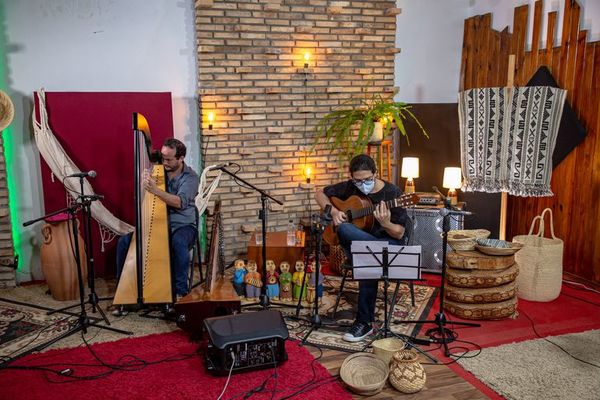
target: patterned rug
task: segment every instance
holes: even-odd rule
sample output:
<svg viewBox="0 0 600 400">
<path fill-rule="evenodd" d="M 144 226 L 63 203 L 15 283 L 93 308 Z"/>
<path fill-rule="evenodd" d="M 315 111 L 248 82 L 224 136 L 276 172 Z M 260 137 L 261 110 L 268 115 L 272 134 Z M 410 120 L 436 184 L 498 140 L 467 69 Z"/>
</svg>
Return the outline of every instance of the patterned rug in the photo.
<svg viewBox="0 0 600 400">
<path fill-rule="evenodd" d="M 346 281 L 343 293 L 334 319 L 330 318 L 332 313 L 341 281 L 341 277 L 326 276 L 324 283 L 324 294 L 319 307 L 323 324 L 321 328 L 312 332 L 308 338 L 308 342 L 319 346 L 351 352 L 361 351 L 370 338 L 356 343 L 350 343 L 342 340 L 343 335 L 354 320 L 358 299 L 358 281 Z M 406 320 L 417 320 L 426 318 L 437 294 L 437 288 L 414 284 L 415 300 L 415 307 L 412 306 L 409 288 L 407 284 L 401 282 L 392 319 L 390 323 L 390 328 L 394 333 L 412 336 L 421 326 L 417 324 L 401 323 L 397 324 L 393 321 Z M 311 325 L 304 321 L 299 321 L 292 318 L 286 318 L 287 323 L 291 338 L 302 339 L 309 330 Z M 383 283 L 381 282 L 376 308 L 376 317 L 381 326 L 384 320 L 383 305 Z M 303 308 L 300 313 L 300 317 L 309 318 L 311 310 L 307 303 L 303 303 Z M 295 316 L 295 303 L 293 307 L 280 309 L 285 316 Z M 388 289 L 389 299 L 392 297 L 396 284 L 391 282 Z M 243 309 L 247 312 L 252 309 Z"/>
<path fill-rule="evenodd" d="M 51 341 L 67 331 L 77 320 L 77 316 L 67 316 L 59 314 L 47 315 L 48 308 L 30 305 L 20 304 L 0 299 L 0 364 L 10 358 L 16 358 L 30 350 L 47 343 Z"/>
</svg>

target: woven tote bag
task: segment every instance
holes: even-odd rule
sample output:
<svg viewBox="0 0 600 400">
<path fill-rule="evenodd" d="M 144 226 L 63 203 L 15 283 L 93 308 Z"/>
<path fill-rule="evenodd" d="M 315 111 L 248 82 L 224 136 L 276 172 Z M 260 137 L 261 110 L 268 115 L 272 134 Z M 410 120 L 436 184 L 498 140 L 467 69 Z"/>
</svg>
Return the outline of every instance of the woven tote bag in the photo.
<svg viewBox="0 0 600 400">
<path fill-rule="evenodd" d="M 519 267 L 519 273 L 517 278 L 518 292 L 518 297 L 530 301 L 546 302 L 554 300 L 559 296 L 562 282 L 563 258 L 563 241 L 554 235 L 552 209 L 546 208 L 542 213 L 533 219 L 528 235 L 518 235 L 513 238 L 513 242 L 523 244 L 523 248 L 515 254 L 515 261 Z M 544 238 L 545 226 L 545 216 L 547 212 L 550 217 L 550 226 L 551 238 Z M 532 234 L 537 221 L 539 223 L 537 234 Z"/>
</svg>

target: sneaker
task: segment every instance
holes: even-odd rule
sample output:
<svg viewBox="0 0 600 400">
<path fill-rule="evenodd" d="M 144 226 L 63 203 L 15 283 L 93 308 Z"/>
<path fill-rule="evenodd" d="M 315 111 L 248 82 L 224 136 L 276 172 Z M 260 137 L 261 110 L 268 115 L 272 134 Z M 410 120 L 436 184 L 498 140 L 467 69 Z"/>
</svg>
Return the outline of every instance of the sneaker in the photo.
<svg viewBox="0 0 600 400">
<path fill-rule="evenodd" d="M 125 310 L 124 306 L 120 306 L 111 312 L 112 315 L 117 317 L 124 316 L 128 315 L 129 311 Z"/>
<path fill-rule="evenodd" d="M 350 328 L 343 336 L 343 340 L 350 342 L 357 342 L 363 340 L 367 336 L 373 332 L 372 325 L 359 322 L 355 322 Z"/>
</svg>

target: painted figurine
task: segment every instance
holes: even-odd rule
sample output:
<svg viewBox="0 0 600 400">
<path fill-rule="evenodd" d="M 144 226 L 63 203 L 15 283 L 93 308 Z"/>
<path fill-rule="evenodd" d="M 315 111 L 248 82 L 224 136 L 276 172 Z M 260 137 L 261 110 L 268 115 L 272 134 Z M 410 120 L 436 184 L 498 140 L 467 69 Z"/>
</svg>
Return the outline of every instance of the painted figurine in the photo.
<svg viewBox="0 0 600 400">
<path fill-rule="evenodd" d="M 279 300 L 279 286 L 278 281 L 279 275 L 276 270 L 276 265 L 273 260 L 266 260 L 266 282 L 267 286 L 266 288 L 267 294 L 270 298 L 275 300 Z"/>
<path fill-rule="evenodd" d="M 313 260 L 309 265 L 307 269 L 307 280 L 308 284 L 307 291 L 307 302 L 314 302 L 315 290 L 316 288 L 316 294 L 319 298 L 323 298 L 323 285 L 324 277 L 320 270 L 317 279 L 316 272 L 316 262 Z"/>
<path fill-rule="evenodd" d="M 290 268 L 290 264 L 284 260 L 280 265 L 280 273 L 279 277 L 280 289 L 280 299 L 285 302 L 288 302 L 292 300 L 292 274 L 289 272 Z"/>
<path fill-rule="evenodd" d="M 261 274 L 257 270 L 257 265 L 255 261 L 248 261 L 247 267 L 247 273 L 244 278 L 246 293 L 246 298 L 249 300 L 257 300 L 260 295 L 262 285 Z"/>
<path fill-rule="evenodd" d="M 295 271 L 292 276 L 293 288 L 293 299 L 298 300 L 302 294 L 303 301 L 306 297 L 306 284 L 304 280 L 305 271 L 304 273 L 305 266 L 303 261 L 296 261 L 295 267 Z M 304 289 L 303 286 L 303 282 L 304 284 Z"/>
<path fill-rule="evenodd" d="M 244 290 L 244 279 L 247 273 L 245 266 L 245 262 L 240 259 L 234 260 L 234 271 L 232 281 L 235 290 L 238 296 L 243 297 L 245 293 Z"/>
</svg>

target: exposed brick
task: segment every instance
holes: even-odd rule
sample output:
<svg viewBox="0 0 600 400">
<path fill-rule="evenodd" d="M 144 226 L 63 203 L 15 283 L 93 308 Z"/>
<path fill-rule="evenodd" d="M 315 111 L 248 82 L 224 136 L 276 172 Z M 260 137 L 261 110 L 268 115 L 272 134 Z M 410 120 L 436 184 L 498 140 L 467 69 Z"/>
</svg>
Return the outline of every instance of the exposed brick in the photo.
<svg viewBox="0 0 600 400">
<path fill-rule="evenodd" d="M 272 229 L 283 230 L 290 217 L 297 221 L 308 218 L 308 201 L 314 211 L 318 208 L 313 197 L 314 189 L 346 176 L 346 167 L 339 165 L 335 157 L 324 151 L 324 145 L 317 145 L 314 152 L 308 152 L 312 146 L 316 124 L 323 116 L 349 99 L 363 99 L 369 93 L 393 93 L 394 53 L 389 53 L 395 46 L 395 0 L 363 1 L 295 0 L 214 0 L 211 8 L 196 11 L 199 81 L 198 92 L 202 109 L 217 109 L 219 116 L 212 132 L 202 123 L 202 135 L 210 136 L 205 162 L 209 165 L 233 160 L 242 166 L 241 176 L 285 203 L 285 207 L 275 206 L 268 225 Z M 230 179 L 223 179 L 216 192 L 223 202 L 222 212 L 227 223 L 224 230 L 226 257 L 243 256 L 247 248 L 248 234 L 258 226 L 257 213 L 261 207 L 260 200 L 253 189 L 238 186 Z M 310 184 L 306 183 L 302 171 L 305 161 L 314 167 L 315 174 Z M 311 51 L 310 68 L 304 69 L 303 52 L 307 49 Z"/>
</svg>

